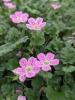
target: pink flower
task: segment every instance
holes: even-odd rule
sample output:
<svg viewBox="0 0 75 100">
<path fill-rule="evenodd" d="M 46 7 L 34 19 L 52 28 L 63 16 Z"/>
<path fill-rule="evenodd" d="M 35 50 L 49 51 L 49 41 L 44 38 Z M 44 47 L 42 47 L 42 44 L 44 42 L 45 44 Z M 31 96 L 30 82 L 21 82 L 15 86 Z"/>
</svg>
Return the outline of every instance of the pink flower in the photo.
<svg viewBox="0 0 75 100">
<path fill-rule="evenodd" d="M 41 68 L 43 71 L 47 71 L 51 70 L 51 66 L 58 65 L 59 64 L 59 60 L 54 58 L 56 56 L 52 53 L 50 52 L 45 55 L 44 53 L 42 53 L 38 54 L 37 57 L 41 64 Z"/>
<path fill-rule="evenodd" d="M 10 9 L 15 9 L 16 7 L 16 5 L 14 3 L 10 2 L 4 2 L 4 6 Z"/>
<path fill-rule="evenodd" d="M 16 11 L 14 14 L 10 15 L 10 19 L 11 19 L 13 23 L 23 23 L 27 21 L 29 16 L 27 13 L 23 13 L 22 11 Z"/>
<path fill-rule="evenodd" d="M 11 2 L 11 0 L 3 0 L 3 2 Z"/>
<path fill-rule="evenodd" d="M 32 57 L 31 56 L 28 60 L 28 61 L 24 58 L 23 58 L 19 61 L 20 67 L 17 68 L 13 70 L 14 73 L 19 75 L 19 79 L 22 83 L 23 82 L 27 79 L 25 78 L 31 78 L 36 76 L 36 75 L 40 70 L 40 63 L 36 58 Z"/>
<path fill-rule="evenodd" d="M 28 29 L 33 30 L 41 30 L 46 24 L 46 22 L 43 22 L 43 18 L 39 17 L 35 19 L 34 18 L 30 18 L 28 19 L 28 23 L 26 25 Z"/>
<path fill-rule="evenodd" d="M 51 6 L 54 10 L 56 10 L 60 8 L 62 6 L 58 3 L 52 3 Z"/>
<path fill-rule="evenodd" d="M 18 100 L 26 100 L 26 97 L 21 95 L 19 95 L 17 99 Z"/>
</svg>

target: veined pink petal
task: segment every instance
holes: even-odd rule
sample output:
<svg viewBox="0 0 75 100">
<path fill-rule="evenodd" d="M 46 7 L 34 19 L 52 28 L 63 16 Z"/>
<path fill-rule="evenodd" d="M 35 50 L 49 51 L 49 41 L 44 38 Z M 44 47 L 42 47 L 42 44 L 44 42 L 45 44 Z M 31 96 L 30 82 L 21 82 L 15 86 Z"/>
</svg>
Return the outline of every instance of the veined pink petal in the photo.
<svg viewBox="0 0 75 100">
<path fill-rule="evenodd" d="M 50 53 L 47 53 L 46 57 L 48 60 L 53 59 L 54 59 L 55 55 L 53 53 L 49 52 Z"/>
<path fill-rule="evenodd" d="M 38 30 L 42 30 L 40 29 L 43 28 L 46 24 L 46 22 L 43 22 L 43 18 L 39 17 L 36 19 L 36 22 L 38 26 Z"/>
<path fill-rule="evenodd" d="M 36 19 L 37 24 L 38 23 L 39 24 L 43 22 L 43 18 L 39 17 Z"/>
<path fill-rule="evenodd" d="M 28 60 L 28 64 L 33 65 L 34 63 L 37 59 L 34 57 L 30 57 Z"/>
<path fill-rule="evenodd" d="M 27 64 L 27 60 L 25 58 L 21 58 L 19 62 L 20 66 L 24 68 Z"/>
<path fill-rule="evenodd" d="M 16 11 L 15 14 L 16 16 L 20 17 L 22 15 L 22 11 Z"/>
<path fill-rule="evenodd" d="M 33 70 L 29 72 L 26 72 L 26 77 L 29 78 L 35 77 L 36 74 Z"/>
<path fill-rule="evenodd" d="M 37 55 L 37 58 L 40 60 L 45 60 L 46 57 L 44 53 L 41 53 Z"/>
<path fill-rule="evenodd" d="M 59 64 L 59 60 L 57 59 L 52 59 L 54 60 L 50 60 L 50 65 L 58 65 Z"/>
<path fill-rule="evenodd" d="M 35 21 L 37 21 L 33 18 L 29 18 L 28 21 L 29 24 L 31 25 L 35 24 Z"/>
<path fill-rule="evenodd" d="M 29 14 L 27 13 L 23 13 L 24 18 L 25 16 L 28 17 L 29 17 Z"/>
<path fill-rule="evenodd" d="M 41 67 L 40 69 L 41 65 L 39 68 L 39 65 L 37 65 L 37 66 L 33 68 L 34 72 L 37 74 L 41 71 Z"/>
<path fill-rule="evenodd" d="M 35 66 L 39 68 L 41 67 L 41 65 L 40 61 L 36 60 L 34 60 L 34 62 L 33 66 Z"/>
<path fill-rule="evenodd" d="M 26 26 L 28 29 L 33 30 L 34 29 L 32 25 L 31 27 L 31 24 L 26 24 Z"/>
<path fill-rule="evenodd" d="M 19 67 L 11 71 L 15 74 L 21 75 L 19 74 L 23 73 L 23 69 Z"/>
<path fill-rule="evenodd" d="M 19 95 L 17 99 L 18 100 L 26 100 L 26 97 L 21 95 Z"/>
<path fill-rule="evenodd" d="M 41 22 L 43 23 L 39 23 L 38 26 L 37 30 L 42 30 L 40 29 L 46 26 L 46 22 Z"/>
<path fill-rule="evenodd" d="M 46 22 L 41 23 L 43 24 L 38 24 L 43 28 L 45 25 L 46 27 Z"/>
<path fill-rule="evenodd" d="M 15 15 L 12 15 L 11 13 L 10 17 L 11 19 L 15 19 Z"/>
<path fill-rule="evenodd" d="M 14 15 L 10 15 L 10 19 L 11 18 L 13 23 L 20 23 L 20 20 L 16 20 L 16 16 Z"/>
<path fill-rule="evenodd" d="M 17 20 L 15 15 L 11 14 L 13 15 L 10 15 L 10 19 L 12 19 L 12 22 L 15 23 L 20 23 L 20 20 Z"/>
<path fill-rule="evenodd" d="M 20 81 L 23 82 L 26 80 L 26 76 L 24 75 L 20 75 L 19 78 Z"/>
<path fill-rule="evenodd" d="M 27 13 L 23 13 L 25 14 L 22 14 L 21 18 L 22 16 L 22 22 L 27 22 L 29 15 Z"/>
<path fill-rule="evenodd" d="M 51 69 L 51 67 L 49 66 L 44 66 L 46 65 L 42 66 L 42 70 L 45 71 L 50 71 Z"/>
</svg>

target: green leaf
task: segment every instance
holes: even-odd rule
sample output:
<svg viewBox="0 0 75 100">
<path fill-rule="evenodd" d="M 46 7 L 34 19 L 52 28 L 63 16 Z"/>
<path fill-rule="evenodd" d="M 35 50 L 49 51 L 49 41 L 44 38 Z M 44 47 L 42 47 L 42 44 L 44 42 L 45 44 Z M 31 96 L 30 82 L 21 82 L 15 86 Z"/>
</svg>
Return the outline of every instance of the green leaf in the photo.
<svg viewBox="0 0 75 100">
<path fill-rule="evenodd" d="M 51 79 L 52 77 L 52 73 L 48 72 L 41 72 L 40 71 L 39 76 L 41 76 L 46 79 Z"/>
<path fill-rule="evenodd" d="M 52 50 L 50 51 L 55 50 L 58 52 L 63 48 L 63 41 L 59 40 L 61 39 L 55 38 L 51 41 L 50 41 L 46 47 L 47 50 Z"/>
<path fill-rule="evenodd" d="M 37 92 L 38 88 L 39 90 L 43 82 L 41 77 L 38 76 L 36 77 L 32 80 L 32 85 L 34 89 L 36 89 Z M 37 84 L 38 84 L 38 85 L 37 86 Z"/>
<path fill-rule="evenodd" d="M 13 81 L 14 81 L 18 80 L 18 75 L 17 75 L 13 77 Z"/>
<path fill-rule="evenodd" d="M 32 41 L 31 39 L 32 44 L 36 45 L 34 46 L 39 46 L 44 44 L 45 40 L 44 35 L 44 33 L 40 32 L 34 32 L 36 33 L 32 33 Z"/>
<path fill-rule="evenodd" d="M 65 73 L 69 73 L 75 71 L 75 67 L 74 66 L 71 66 L 67 67 L 63 67 L 62 69 Z"/>
<path fill-rule="evenodd" d="M 18 45 L 22 43 L 25 43 L 28 39 L 28 37 L 26 36 L 20 39 L 14 43 L 8 43 L 1 46 L 0 47 L 0 56 L 3 56 L 5 54 L 9 53 L 9 52 L 14 50 L 16 47 Z"/>
<path fill-rule="evenodd" d="M 28 99 L 29 100 L 40 100 L 39 92 L 31 89 L 27 89 L 25 93 Z"/>
<path fill-rule="evenodd" d="M 61 62 L 62 60 L 63 64 L 69 64 L 67 65 L 71 64 L 74 64 L 75 62 L 75 47 L 74 49 L 71 45 L 67 44 L 66 43 L 66 47 L 62 48 L 60 58 L 61 56 Z"/>
<path fill-rule="evenodd" d="M 45 90 L 47 98 L 49 99 L 47 100 L 67 100 L 65 97 L 65 95 L 63 91 L 60 91 L 52 89 L 50 86 L 47 86 L 46 90 Z"/>
</svg>

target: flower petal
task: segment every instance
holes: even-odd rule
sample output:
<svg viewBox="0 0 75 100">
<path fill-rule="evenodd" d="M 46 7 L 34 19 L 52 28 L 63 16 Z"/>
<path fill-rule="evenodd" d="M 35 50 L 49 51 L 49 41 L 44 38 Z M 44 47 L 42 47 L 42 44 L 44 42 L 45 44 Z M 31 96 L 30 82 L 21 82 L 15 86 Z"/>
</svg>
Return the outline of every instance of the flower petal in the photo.
<svg viewBox="0 0 75 100">
<path fill-rule="evenodd" d="M 31 72 L 26 72 L 26 77 L 29 78 L 35 77 L 36 73 L 33 71 L 29 71 Z"/>
<path fill-rule="evenodd" d="M 21 15 L 22 19 L 22 22 L 27 22 L 29 15 L 26 13 L 25 13 Z"/>
<path fill-rule="evenodd" d="M 34 63 L 37 59 L 34 57 L 30 57 L 28 60 L 28 64 L 33 65 Z"/>
<path fill-rule="evenodd" d="M 33 68 L 34 72 L 37 74 L 41 71 L 41 68 L 37 66 Z"/>
<path fill-rule="evenodd" d="M 34 27 L 30 24 L 26 24 L 26 27 L 31 30 L 34 30 Z"/>
<path fill-rule="evenodd" d="M 41 62 L 37 60 L 34 60 L 33 66 L 40 68 L 41 66 Z"/>
<path fill-rule="evenodd" d="M 44 66 L 46 65 L 42 66 L 42 70 L 45 71 L 50 71 L 51 69 L 51 67 L 49 66 Z"/>
<path fill-rule="evenodd" d="M 43 22 L 43 18 L 39 17 L 36 19 L 37 24 L 38 23 L 39 24 Z"/>
<path fill-rule="evenodd" d="M 15 15 L 11 14 L 13 15 L 10 15 L 10 19 L 11 19 L 13 23 L 20 23 L 20 20 L 17 20 Z"/>
<path fill-rule="evenodd" d="M 55 56 L 53 53 L 49 52 L 48 54 L 47 52 L 46 58 L 49 60 L 54 59 L 54 55 Z"/>
<path fill-rule="evenodd" d="M 18 100 L 26 100 L 26 97 L 21 95 L 19 95 L 17 99 Z"/>
<path fill-rule="evenodd" d="M 38 26 L 40 26 L 42 28 L 46 26 L 46 22 L 44 22 Z"/>
<path fill-rule="evenodd" d="M 27 62 L 26 58 L 21 58 L 19 62 L 20 66 L 24 68 L 27 64 Z"/>
<path fill-rule="evenodd" d="M 58 65 L 59 63 L 59 59 L 52 59 L 54 60 L 50 60 L 50 65 Z"/>
<path fill-rule="evenodd" d="M 28 21 L 29 24 L 31 25 L 35 24 L 35 21 L 37 21 L 33 18 L 29 18 Z"/>
<path fill-rule="evenodd" d="M 15 14 L 18 18 L 19 17 L 22 15 L 22 11 L 16 11 Z"/>
<path fill-rule="evenodd" d="M 23 73 L 23 69 L 19 67 L 11 71 L 15 74 L 21 75 L 19 74 Z"/>
<path fill-rule="evenodd" d="M 26 76 L 24 75 L 20 75 L 19 78 L 20 81 L 23 82 L 26 80 Z"/>
<path fill-rule="evenodd" d="M 37 55 L 37 58 L 40 60 L 45 60 L 46 57 L 44 53 L 41 53 Z"/>
</svg>

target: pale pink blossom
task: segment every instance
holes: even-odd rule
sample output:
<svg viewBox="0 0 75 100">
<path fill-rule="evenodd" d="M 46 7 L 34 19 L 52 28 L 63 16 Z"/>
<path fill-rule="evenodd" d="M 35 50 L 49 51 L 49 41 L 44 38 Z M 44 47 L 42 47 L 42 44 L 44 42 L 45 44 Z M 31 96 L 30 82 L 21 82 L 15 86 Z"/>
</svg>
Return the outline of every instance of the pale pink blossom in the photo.
<svg viewBox="0 0 75 100">
<path fill-rule="evenodd" d="M 16 5 L 14 3 L 10 2 L 4 2 L 4 6 L 10 9 L 15 9 L 16 7 Z"/>
<path fill-rule="evenodd" d="M 59 3 L 52 3 L 51 6 L 54 10 L 56 10 L 62 7 L 61 6 Z"/>
<path fill-rule="evenodd" d="M 11 2 L 11 0 L 1 0 L 4 2 Z"/>
<path fill-rule="evenodd" d="M 50 71 L 51 70 L 51 66 L 54 66 L 59 64 L 59 59 L 53 58 L 56 56 L 52 53 L 50 52 L 46 54 L 42 53 L 38 54 L 37 57 L 41 64 L 41 69 L 44 71 Z"/>
<path fill-rule="evenodd" d="M 19 95 L 17 99 L 18 100 L 26 100 L 26 97 L 21 95 Z"/>
<path fill-rule="evenodd" d="M 35 58 L 34 57 L 30 57 L 28 60 L 28 61 L 24 58 L 23 58 L 19 61 L 20 67 L 17 68 L 13 70 L 14 73 L 19 75 L 19 79 L 22 83 L 23 82 L 27 79 L 25 78 L 31 78 L 36 76 L 36 74 L 38 74 L 40 70 L 40 65 L 39 61 Z"/>
<path fill-rule="evenodd" d="M 10 15 L 10 19 L 11 19 L 13 23 L 23 23 L 27 22 L 29 15 L 26 13 L 21 12 L 23 11 L 16 11 L 15 13 Z"/>
<path fill-rule="evenodd" d="M 38 18 L 34 19 L 36 18 L 30 18 L 28 19 L 28 23 L 26 25 L 28 29 L 33 30 L 40 30 L 45 27 L 46 23 L 47 22 L 43 22 L 43 18 L 39 17 Z"/>
</svg>

